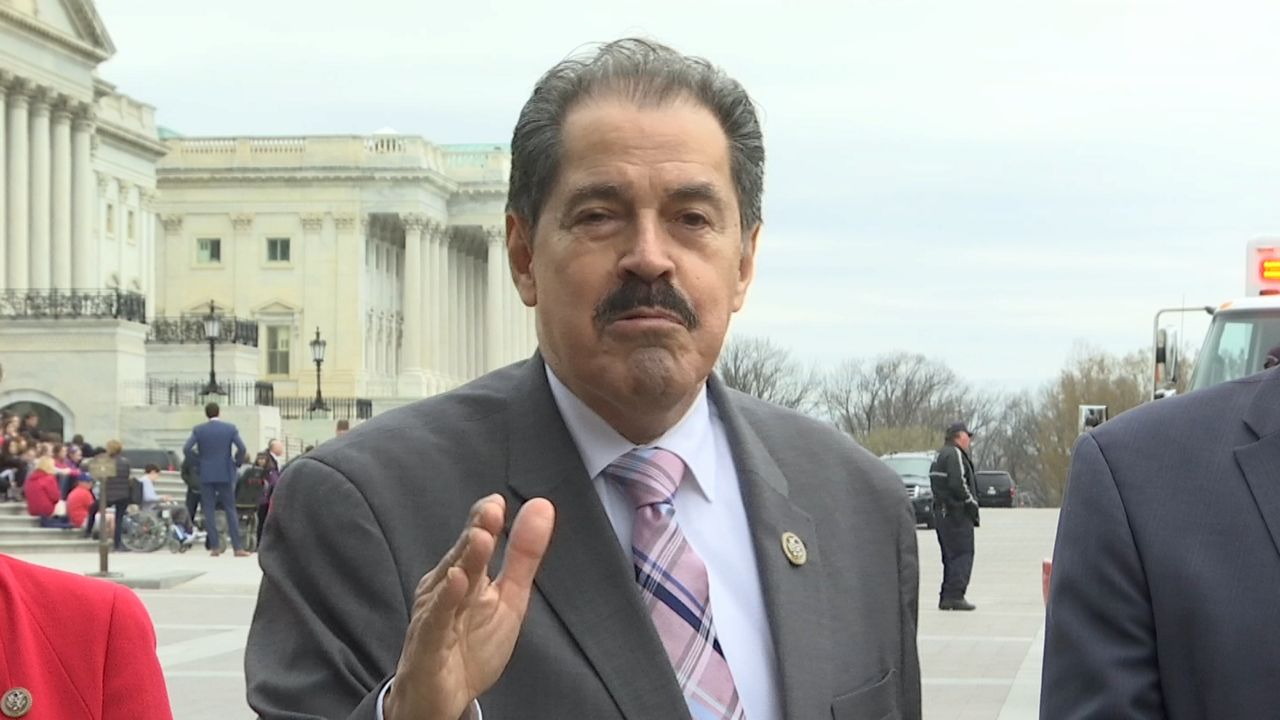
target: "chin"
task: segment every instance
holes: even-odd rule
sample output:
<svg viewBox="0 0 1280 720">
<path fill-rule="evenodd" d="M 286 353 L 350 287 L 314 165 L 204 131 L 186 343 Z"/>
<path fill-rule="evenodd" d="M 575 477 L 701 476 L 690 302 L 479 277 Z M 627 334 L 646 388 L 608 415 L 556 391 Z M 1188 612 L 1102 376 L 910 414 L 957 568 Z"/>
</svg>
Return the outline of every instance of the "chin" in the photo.
<svg viewBox="0 0 1280 720">
<path fill-rule="evenodd" d="M 691 378 L 687 369 L 669 349 L 658 347 L 646 347 L 632 351 L 626 361 L 626 373 L 633 393 L 638 396 L 655 398 L 681 394 L 687 391 Z"/>
</svg>

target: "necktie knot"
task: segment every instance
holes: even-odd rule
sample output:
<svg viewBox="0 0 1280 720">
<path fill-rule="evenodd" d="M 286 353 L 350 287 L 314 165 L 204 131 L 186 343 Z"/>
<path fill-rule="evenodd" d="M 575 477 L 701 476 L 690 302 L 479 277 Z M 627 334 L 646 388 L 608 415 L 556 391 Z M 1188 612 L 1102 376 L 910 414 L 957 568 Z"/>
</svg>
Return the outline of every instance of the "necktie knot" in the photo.
<svg viewBox="0 0 1280 720">
<path fill-rule="evenodd" d="M 605 468 L 604 473 L 606 477 L 619 484 L 637 509 L 656 504 L 671 504 L 675 493 L 687 470 L 685 463 L 678 455 L 660 448 L 636 448 L 626 453 Z"/>
</svg>

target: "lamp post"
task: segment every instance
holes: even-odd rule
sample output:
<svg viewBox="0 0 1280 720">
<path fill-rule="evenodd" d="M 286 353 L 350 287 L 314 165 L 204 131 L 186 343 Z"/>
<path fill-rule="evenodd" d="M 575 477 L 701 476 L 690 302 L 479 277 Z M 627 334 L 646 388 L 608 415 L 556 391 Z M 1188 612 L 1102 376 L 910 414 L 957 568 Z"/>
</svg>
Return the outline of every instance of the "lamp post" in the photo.
<svg viewBox="0 0 1280 720">
<path fill-rule="evenodd" d="M 203 319 L 206 338 L 209 344 L 210 362 L 210 370 L 209 381 L 204 390 L 204 394 L 222 394 L 218 386 L 215 371 L 215 345 L 221 335 L 221 321 L 220 316 L 216 314 L 216 306 L 212 299 L 209 305 L 209 313 Z"/>
<path fill-rule="evenodd" d="M 325 340 L 321 339 L 320 330 L 317 325 L 315 337 L 309 344 L 312 354 L 313 361 L 316 367 L 316 395 L 309 409 L 311 412 L 322 411 L 327 411 L 328 407 L 324 402 L 321 392 L 321 367 L 324 361 L 326 348 L 327 344 Z"/>
</svg>

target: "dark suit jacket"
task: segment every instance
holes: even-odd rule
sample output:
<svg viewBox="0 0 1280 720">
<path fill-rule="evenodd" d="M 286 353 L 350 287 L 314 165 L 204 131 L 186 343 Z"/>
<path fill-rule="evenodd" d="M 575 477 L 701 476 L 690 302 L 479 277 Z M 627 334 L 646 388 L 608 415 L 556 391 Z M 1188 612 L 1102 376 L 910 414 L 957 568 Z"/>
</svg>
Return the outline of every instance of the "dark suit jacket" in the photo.
<svg viewBox="0 0 1280 720">
<path fill-rule="evenodd" d="M 519 641 L 504 675 L 480 700 L 486 720 L 688 720 L 688 710 L 636 586 L 630 559 L 624 554 L 551 395 L 542 360 L 534 359 L 490 374 L 461 389 L 383 414 L 291 463 L 279 484 L 260 555 L 264 575 L 246 652 L 248 702 L 265 718 L 375 718 L 376 696 L 397 665 L 416 584 L 456 540 L 474 500 L 496 491 L 506 495 L 511 516 L 525 499 L 547 497 L 557 509 L 556 528 Z M 921 711 L 916 635 L 918 571 L 914 522 L 899 479 L 887 467 L 829 426 L 726 389 L 713 380 L 709 391 L 729 435 L 742 486 L 774 638 L 786 717 L 793 720 L 919 718 Z M 788 530 L 808 544 L 808 563 L 796 568 L 787 561 L 780 538 Z"/>
<path fill-rule="evenodd" d="M 199 477 L 202 484 L 220 483 L 233 484 L 237 477 L 237 466 L 245 462 L 247 451 L 235 425 L 221 420 L 211 420 L 193 428 L 192 434 L 186 442 L 183 449 L 184 456 L 191 454 L 194 447 L 199 465 Z M 235 449 L 234 458 L 231 452 Z"/>
<path fill-rule="evenodd" d="M 156 653 L 156 635 L 146 610 L 134 592 L 116 584 L 60 572 L 0 555 L 0 697 L 15 686 L 27 689 L 33 701 L 24 720 L 65 720 L 71 718 L 90 720 L 158 720 L 172 718 L 165 683 Z"/>
<path fill-rule="evenodd" d="M 1142 406 L 1099 426 L 1077 442 L 1059 526 L 1047 617 L 1041 708 L 1044 720 L 1120 718 L 1221 719 L 1276 717 L 1280 710 L 1280 629 L 1276 611 L 1280 604 L 1280 369 Z"/>
</svg>

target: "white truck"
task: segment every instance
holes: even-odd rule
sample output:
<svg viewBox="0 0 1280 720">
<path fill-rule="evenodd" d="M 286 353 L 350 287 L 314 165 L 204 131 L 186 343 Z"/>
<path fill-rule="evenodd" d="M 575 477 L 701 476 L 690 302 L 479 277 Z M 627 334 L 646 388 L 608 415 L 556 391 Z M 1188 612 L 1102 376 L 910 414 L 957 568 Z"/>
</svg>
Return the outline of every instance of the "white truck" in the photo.
<svg viewBox="0 0 1280 720">
<path fill-rule="evenodd" d="M 1225 303 L 1212 310 L 1213 316 L 1188 386 L 1189 390 L 1195 390 L 1260 372 L 1265 368 L 1268 355 L 1273 351 L 1280 352 L 1280 237 L 1252 239 L 1247 245 L 1245 263 L 1245 296 Z M 1177 367 L 1174 344 L 1161 341 L 1168 336 L 1157 328 L 1156 339 L 1154 397 L 1163 397 L 1176 381 Z"/>
</svg>

